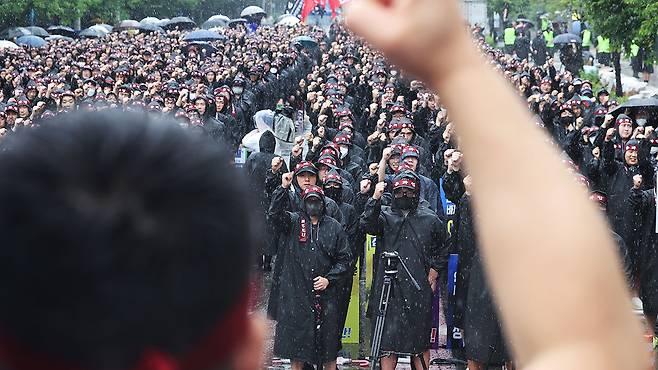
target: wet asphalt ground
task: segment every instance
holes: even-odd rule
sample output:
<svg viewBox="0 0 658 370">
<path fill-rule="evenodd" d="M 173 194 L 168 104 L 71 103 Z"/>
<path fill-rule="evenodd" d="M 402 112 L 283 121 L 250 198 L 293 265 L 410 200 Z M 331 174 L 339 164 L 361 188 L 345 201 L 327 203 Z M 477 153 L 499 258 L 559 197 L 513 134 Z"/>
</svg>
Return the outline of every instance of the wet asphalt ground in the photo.
<svg viewBox="0 0 658 370">
<path fill-rule="evenodd" d="M 273 356 L 274 337 L 276 328 L 276 322 L 267 319 L 267 335 L 265 347 L 265 359 L 264 368 L 268 370 L 289 370 L 291 367 L 289 361 L 283 359 L 279 359 Z M 343 350 L 339 353 L 338 370 L 362 370 L 369 369 L 369 365 L 363 363 L 359 364 L 350 361 L 350 359 L 357 359 L 359 350 L 358 345 L 344 345 Z M 271 283 L 271 273 L 266 273 L 262 282 L 262 286 L 256 306 L 256 311 L 265 316 L 267 311 L 267 302 L 269 295 Z M 431 350 L 431 359 L 446 359 L 451 357 L 449 349 Z M 460 370 L 466 368 L 453 365 L 431 365 L 429 370 Z M 412 370 L 408 359 L 401 359 L 396 370 Z M 370 353 L 368 348 L 365 353 Z"/>
</svg>

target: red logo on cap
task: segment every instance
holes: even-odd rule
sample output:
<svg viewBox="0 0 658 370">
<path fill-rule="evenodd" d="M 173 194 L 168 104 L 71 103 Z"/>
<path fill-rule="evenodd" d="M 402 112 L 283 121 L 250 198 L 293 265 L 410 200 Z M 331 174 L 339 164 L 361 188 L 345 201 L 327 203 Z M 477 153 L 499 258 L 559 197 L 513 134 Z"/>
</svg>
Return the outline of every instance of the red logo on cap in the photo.
<svg viewBox="0 0 658 370">
<path fill-rule="evenodd" d="M 406 179 L 401 179 L 394 182 L 394 188 L 404 187 L 408 187 L 414 190 L 416 189 L 416 183 L 414 180 L 408 179 L 404 178 Z"/>
</svg>

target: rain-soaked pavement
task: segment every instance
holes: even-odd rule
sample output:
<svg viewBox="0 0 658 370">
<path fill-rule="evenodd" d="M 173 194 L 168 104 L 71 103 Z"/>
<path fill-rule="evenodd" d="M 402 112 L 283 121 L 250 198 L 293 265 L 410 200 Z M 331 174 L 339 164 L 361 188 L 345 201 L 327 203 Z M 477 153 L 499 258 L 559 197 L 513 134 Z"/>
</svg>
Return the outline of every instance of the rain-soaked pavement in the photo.
<svg viewBox="0 0 658 370">
<path fill-rule="evenodd" d="M 274 336 L 276 325 L 275 321 L 267 320 L 268 329 L 265 350 L 265 368 L 269 370 L 289 370 L 291 367 L 289 361 L 284 359 L 280 359 L 273 357 Z M 338 366 L 339 370 L 359 370 L 368 369 L 369 365 L 363 362 L 357 363 L 351 359 L 358 359 L 358 345 L 353 345 L 344 345 L 343 351 L 339 352 Z M 271 281 L 271 273 L 267 273 L 264 277 L 260 298 L 257 303 L 257 311 L 266 316 L 267 304 Z M 431 355 L 432 360 L 437 358 L 444 359 L 449 358 L 450 354 L 448 350 L 432 350 Z M 452 365 L 431 365 L 429 370 L 459 370 L 465 368 Z M 396 370 L 412 370 L 408 359 L 401 358 Z"/>
</svg>

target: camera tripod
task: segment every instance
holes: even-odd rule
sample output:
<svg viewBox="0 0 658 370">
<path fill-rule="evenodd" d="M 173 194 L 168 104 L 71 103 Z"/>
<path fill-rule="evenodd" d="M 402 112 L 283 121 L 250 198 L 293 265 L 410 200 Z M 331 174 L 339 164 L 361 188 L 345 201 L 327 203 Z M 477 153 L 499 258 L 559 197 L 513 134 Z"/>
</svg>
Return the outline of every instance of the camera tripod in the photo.
<svg viewBox="0 0 658 370">
<path fill-rule="evenodd" d="M 372 343 L 371 352 L 371 370 L 380 370 L 380 359 L 385 356 L 381 356 L 381 341 L 389 302 L 393 279 L 398 273 L 397 265 L 400 264 L 410 279 L 416 290 L 421 291 L 421 287 L 412 275 L 406 265 L 397 252 L 383 252 L 381 257 L 384 261 L 384 277 L 382 291 L 380 297 Z M 428 370 L 428 365 L 426 364 L 422 353 L 418 354 L 410 353 L 403 353 L 395 352 L 394 354 L 400 356 L 411 356 L 413 365 L 413 357 L 418 357 L 422 363 L 423 370 Z"/>
</svg>

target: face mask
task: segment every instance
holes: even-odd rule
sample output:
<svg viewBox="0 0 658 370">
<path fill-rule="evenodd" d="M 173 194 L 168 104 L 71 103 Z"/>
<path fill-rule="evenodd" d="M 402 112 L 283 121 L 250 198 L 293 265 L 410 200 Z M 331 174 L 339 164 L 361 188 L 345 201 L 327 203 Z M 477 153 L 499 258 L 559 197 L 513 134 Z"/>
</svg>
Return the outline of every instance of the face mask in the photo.
<svg viewBox="0 0 658 370">
<path fill-rule="evenodd" d="M 575 120 L 575 117 L 570 116 L 566 116 L 564 117 L 560 117 L 560 123 L 564 126 L 568 126 L 569 124 L 573 124 Z"/>
<path fill-rule="evenodd" d="M 343 159 L 348 155 L 348 148 L 342 147 L 340 147 L 340 158 Z"/>
<path fill-rule="evenodd" d="M 647 119 L 643 118 L 638 118 L 636 121 L 639 127 L 640 126 L 645 126 L 647 122 Z"/>
<path fill-rule="evenodd" d="M 329 187 L 324 189 L 325 195 L 327 196 L 333 200 L 338 203 L 341 203 L 342 199 L 342 188 Z"/>
<path fill-rule="evenodd" d="M 306 213 L 310 216 L 314 217 L 318 217 L 322 214 L 324 207 L 323 203 L 319 201 L 308 201 L 310 202 L 305 202 L 305 207 Z"/>
<path fill-rule="evenodd" d="M 234 93 L 238 95 L 240 95 L 243 91 L 243 87 L 241 87 L 235 86 L 237 87 L 232 87 L 233 94 Z"/>
<path fill-rule="evenodd" d="M 395 208 L 403 210 L 411 210 L 416 202 L 416 198 L 414 197 L 403 196 L 401 197 L 394 197 L 392 202 L 393 208 Z"/>
<path fill-rule="evenodd" d="M 96 92 L 95 89 L 89 89 L 87 92 L 87 96 L 92 97 L 94 96 Z"/>
<path fill-rule="evenodd" d="M 271 68 L 270 71 L 270 73 L 275 74 L 279 73 L 277 72 L 279 71 L 275 68 Z"/>
</svg>

